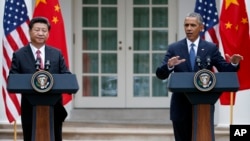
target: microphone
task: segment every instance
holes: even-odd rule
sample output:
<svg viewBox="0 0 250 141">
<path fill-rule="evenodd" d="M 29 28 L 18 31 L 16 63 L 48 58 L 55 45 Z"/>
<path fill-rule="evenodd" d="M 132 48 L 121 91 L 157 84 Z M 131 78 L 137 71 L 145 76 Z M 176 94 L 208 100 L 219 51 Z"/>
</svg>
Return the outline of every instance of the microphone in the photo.
<svg viewBox="0 0 250 141">
<path fill-rule="evenodd" d="M 48 71 L 50 67 L 50 60 L 47 60 L 45 64 L 45 70 Z"/>
<path fill-rule="evenodd" d="M 201 65 L 201 61 L 200 56 L 198 56 L 197 55 L 196 60 L 197 65 L 200 69 Z"/>
<path fill-rule="evenodd" d="M 37 72 L 40 68 L 41 59 L 39 58 L 37 58 L 35 65 Z"/>
<path fill-rule="evenodd" d="M 206 60 L 207 64 L 207 67 L 210 66 L 211 62 L 211 60 L 210 56 L 207 56 Z"/>
</svg>

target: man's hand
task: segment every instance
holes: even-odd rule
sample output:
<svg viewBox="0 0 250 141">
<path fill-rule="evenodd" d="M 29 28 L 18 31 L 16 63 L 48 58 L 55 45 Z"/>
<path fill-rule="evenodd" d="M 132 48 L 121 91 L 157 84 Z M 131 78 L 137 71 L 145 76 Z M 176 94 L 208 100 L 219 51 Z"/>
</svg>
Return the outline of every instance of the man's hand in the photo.
<svg viewBox="0 0 250 141">
<path fill-rule="evenodd" d="M 171 68 L 175 66 L 180 64 L 181 63 L 186 61 L 186 59 L 180 59 L 179 60 L 180 56 L 175 56 L 169 59 L 167 64 L 169 68 Z"/>
<path fill-rule="evenodd" d="M 231 56 L 227 54 L 225 54 L 225 57 L 233 64 L 239 64 L 240 61 L 243 60 L 243 56 L 242 56 L 239 54 L 234 54 Z"/>
</svg>

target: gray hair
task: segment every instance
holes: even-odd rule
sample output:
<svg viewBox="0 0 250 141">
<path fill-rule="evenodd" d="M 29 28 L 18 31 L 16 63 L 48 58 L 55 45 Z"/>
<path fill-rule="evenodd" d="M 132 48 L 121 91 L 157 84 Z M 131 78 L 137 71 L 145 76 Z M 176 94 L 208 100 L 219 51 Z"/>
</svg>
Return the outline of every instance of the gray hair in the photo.
<svg viewBox="0 0 250 141">
<path fill-rule="evenodd" d="M 197 18 L 199 23 L 202 24 L 203 24 L 203 20 L 202 16 L 198 13 L 194 12 L 190 13 L 188 13 L 186 17 L 196 17 Z"/>
</svg>

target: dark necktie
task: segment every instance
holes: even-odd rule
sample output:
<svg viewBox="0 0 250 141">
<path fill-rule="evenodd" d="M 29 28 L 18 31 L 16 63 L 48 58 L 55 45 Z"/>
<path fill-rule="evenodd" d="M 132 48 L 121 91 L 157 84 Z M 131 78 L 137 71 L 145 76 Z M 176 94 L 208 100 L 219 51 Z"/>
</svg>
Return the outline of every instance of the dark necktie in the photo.
<svg viewBox="0 0 250 141">
<path fill-rule="evenodd" d="M 190 46 L 191 46 L 190 53 L 190 61 L 192 68 L 192 70 L 194 70 L 195 60 L 195 52 L 194 48 L 195 44 L 192 43 Z"/>
<path fill-rule="evenodd" d="M 36 57 L 37 60 L 40 60 L 40 69 L 43 69 L 43 62 L 41 56 L 41 51 L 39 50 L 37 50 L 36 53 L 37 56 Z"/>
</svg>

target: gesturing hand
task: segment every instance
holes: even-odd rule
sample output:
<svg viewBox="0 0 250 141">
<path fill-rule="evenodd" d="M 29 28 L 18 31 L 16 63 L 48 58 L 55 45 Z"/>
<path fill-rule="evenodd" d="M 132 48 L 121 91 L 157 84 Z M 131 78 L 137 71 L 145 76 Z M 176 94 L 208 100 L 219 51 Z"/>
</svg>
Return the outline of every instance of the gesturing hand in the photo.
<svg viewBox="0 0 250 141">
<path fill-rule="evenodd" d="M 238 64 L 242 59 L 243 61 L 243 56 L 242 56 L 239 54 L 234 54 L 231 56 L 227 54 L 225 54 L 226 58 L 232 63 L 234 64 Z"/>
<path fill-rule="evenodd" d="M 175 56 L 169 59 L 167 64 L 169 68 L 171 68 L 175 66 L 180 64 L 181 63 L 186 61 L 186 59 L 180 59 L 180 56 Z"/>
</svg>

